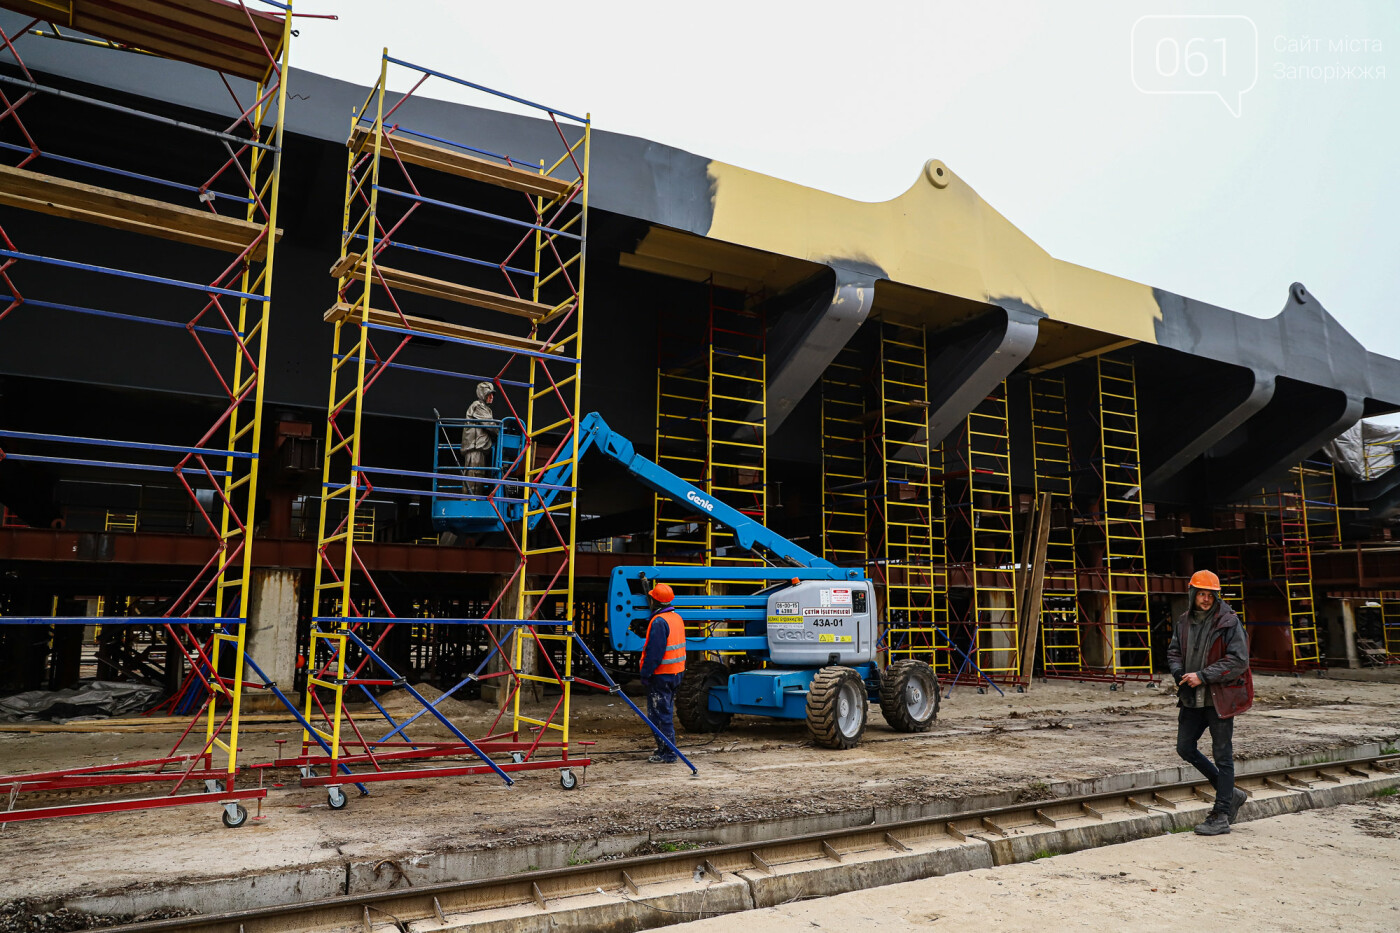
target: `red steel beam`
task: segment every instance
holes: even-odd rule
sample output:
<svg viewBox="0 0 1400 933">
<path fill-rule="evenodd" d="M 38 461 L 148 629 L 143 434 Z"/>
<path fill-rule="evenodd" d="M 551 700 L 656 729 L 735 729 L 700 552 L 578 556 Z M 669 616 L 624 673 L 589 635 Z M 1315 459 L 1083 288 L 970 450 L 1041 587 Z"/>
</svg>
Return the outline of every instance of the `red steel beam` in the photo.
<svg viewBox="0 0 1400 933">
<path fill-rule="evenodd" d="M 264 799 L 268 791 L 264 788 L 255 789 L 112 801 L 93 802 L 60 806 L 0 812 L 0 826 L 12 822 L 127 811 L 209 803 L 225 803 L 237 800 Z"/>
<path fill-rule="evenodd" d="M 104 563 L 179 566 L 203 566 L 209 559 L 209 538 L 201 536 L 139 532 L 82 532 L 63 530 L 10 527 L 0 528 L 0 560 L 81 563 Z M 518 553 L 510 548 L 472 548 L 400 543 L 364 543 L 356 543 L 356 551 L 371 571 L 438 573 L 479 573 L 510 574 L 518 567 Z M 255 563 L 259 566 L 314 569 L 316 542 L 300 539 L 257 538 Z M 615 566 L 647 564 L 649 555 L 579 552 L 574 557 L 577 576 L 606 578 Z M 560 564 L 559 555 L 545 555 L 538 573 L 552 573 Z"/>
</svg>

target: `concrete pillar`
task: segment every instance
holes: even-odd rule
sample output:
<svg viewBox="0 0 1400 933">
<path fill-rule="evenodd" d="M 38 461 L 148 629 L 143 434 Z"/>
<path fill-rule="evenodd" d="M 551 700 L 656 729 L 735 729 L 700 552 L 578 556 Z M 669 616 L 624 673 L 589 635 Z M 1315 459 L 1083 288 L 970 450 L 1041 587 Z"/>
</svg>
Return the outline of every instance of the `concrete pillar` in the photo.
<svg viewBox="0 0 1400 933">
<path fill-rule="evenodd" d="M 1108 610 L 1109 598 L 1107 593 L 1091 592 L 1080 594 L 1081 628 L 1081 652 L 1083 665 L 1087 668 L 1103 668 L 1112 667 L 1113 655 L 1104 625 L 1108 620 Z"/>
<path fill-rule="evenodd" d="M 256 568 L 252 571 L 250 583 L 249 617 L 245 641 L 245 651 L 290 699 L 295 675 L 301 570 L 281 568 Z M 244 693 L 246 710 L 254 707 L 281 708 L 280 702 L 268 691 L 248 691 Z M 256 682 L 257 678 L 250 670 L 246 679 Z"/>
<path fill-rule="evenodd" d="M 1356 641 L 1356 624 L 1354 603 L 1349 600 L 1340 600 L 1340 606 L 1345 654 L 1348 668 L 1357 670 L 1361 667 Z"/>
</svg>

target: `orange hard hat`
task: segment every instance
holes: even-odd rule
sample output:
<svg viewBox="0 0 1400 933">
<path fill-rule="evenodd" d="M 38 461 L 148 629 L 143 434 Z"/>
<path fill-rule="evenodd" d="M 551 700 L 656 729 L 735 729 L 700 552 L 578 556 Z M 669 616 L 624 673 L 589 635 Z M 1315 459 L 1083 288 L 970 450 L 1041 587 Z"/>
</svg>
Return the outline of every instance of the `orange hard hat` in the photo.
<svg viewBox="0 0 1400 933">
<path fill-rule="evenodd" d="M 1199 570 L 1194 573 L 1190 581 L 1190 586 L 1196 589 L 1216 591 L 1220 591 L 1221 587 L 1220 581 L 1218 577 L 1214 572 L 1207 570 Z"/>
<path fill-rule="evenodd" d="M 649 596 L 658 602 L 668 604 L 672 602 L 674 598 L 674 593 L 670 585 L 663 582 L 658 582 L 648 592 Z"/>
</svg>

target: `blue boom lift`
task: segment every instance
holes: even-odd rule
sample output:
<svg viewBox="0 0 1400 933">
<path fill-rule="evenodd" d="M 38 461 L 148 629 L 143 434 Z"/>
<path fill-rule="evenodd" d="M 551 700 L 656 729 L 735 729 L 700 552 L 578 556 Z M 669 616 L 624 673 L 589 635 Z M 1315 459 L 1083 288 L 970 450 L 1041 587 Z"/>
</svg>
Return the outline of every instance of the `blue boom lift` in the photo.
<svg viewBox="0 0 1400 933">
<path fill-rule="evenodd" d="M 596 447 L 647 488 L 732 531 L 739 546 L 765 558 L 767 567 L 618 566 L 611 574 L 606 611 L 609 639 L 616 650 L 641 653 L 649 613 L 646 592 L 655 581 L 696 585 L 713 580 L 752 581 L 759 589 L 750 595 L 685 595 L 674 600 L 687 628 L 687 647 L 690 652 L 743 653 L 749 660 L 766 662 L 763 668 L 733 672 L 720 660 L 690 661 L 676 700 L 677 717 L 689 732 L 721 732 L 735 713 L 806 721 L 814 741 L 826 747 L 849 748 L 857 744 L 866 728 L 868 701 L 879 702 L 886 721 L 898 731 L 918 732 L 930 729 L 939 708 L 940 688 L 932 667 L 918 660 L 900 660 L 881 671 L 876 660 L 880 628 L 874 587 L 861 568 L 842 568 L 809 552 L 643 456 L 595 412 L 581 420 L 578 457 Z M 445 495 L 433 497 L 433 520 L 437 530 L 471 534 L 501 529 L 503 522 L 520 522 L 524 502 L 510 489 L 511 458 L 520 450 L 520 428 L 506 419 L 498 423 L 492 462 L 480 475 L 497 491 L 490 496 L 466 496 L 442 483 Z M 441 420 L 436 428 L 435 474 L 452 468 L 441 462 L 460 420 Z M 571 482 L 573 463 L 544 472 L 545 505 Z M 709 634 L 719 626 L 725 634 Z"/>
</svg>

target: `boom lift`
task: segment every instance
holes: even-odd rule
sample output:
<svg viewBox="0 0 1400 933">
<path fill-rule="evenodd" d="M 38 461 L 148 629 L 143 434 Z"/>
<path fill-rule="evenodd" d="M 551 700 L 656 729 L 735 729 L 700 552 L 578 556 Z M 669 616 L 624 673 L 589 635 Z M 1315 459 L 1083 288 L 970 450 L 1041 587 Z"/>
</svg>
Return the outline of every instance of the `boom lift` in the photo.
<svg viewBox="0 0 1400 933">
<path fill-rule="evenodd" d="M 647 488 L 732 531 L 738 546 L 764 557 L 767 567 L 615 567 L 610 578 L 606 611 L 609 639 L 616 650 L 641 653 L 649 612 L 646 593 L 654 581 L 695 584 L 713 580 L 752 581 L 760 588 L 750 595 L 686 595 L 673 601 L 687 627 L 687 650 L 715 655 L 741 653 L 764 668 L 733 672 L 720 660 L 690 661 L 675 704 L 682 726 L 693 732 L 721 732 L 736 713 L 806 721 L 814 741 L 823 746 L 848 749 L 858 743 L 866 727 L 869 700 L 879 703 L 887 722 L 898 731 L 921 732 L 930 728 L 939 707 L 940 687 L 933 669 L 921 660 L 902 660 L 882 670 L 876 662 L 880 628 L 873 582 L 858 568 L 842 568 L 808 551 L 637 453 L 631 441 L 611 429 L 597 411 L 580 421 L 579 458 L 596 447 Z M 510 494 L 510 464 L 501 461 L 482 481 L 496 490 L 490 496 L 434 498 L 433 517 L 437 530 L 476 533 L 521 520 L 523 502 Z M 541 483 L 566 488 L 572 478 L 573 462 L 545 471 Z M 744 634 L 709 635 L 712 628 L 721 627 Z M 498 437 L 509 437 L 509 425 L 502 424 Z M 439 424 L 436 437 L 449 436 Z"/>
</svg>

